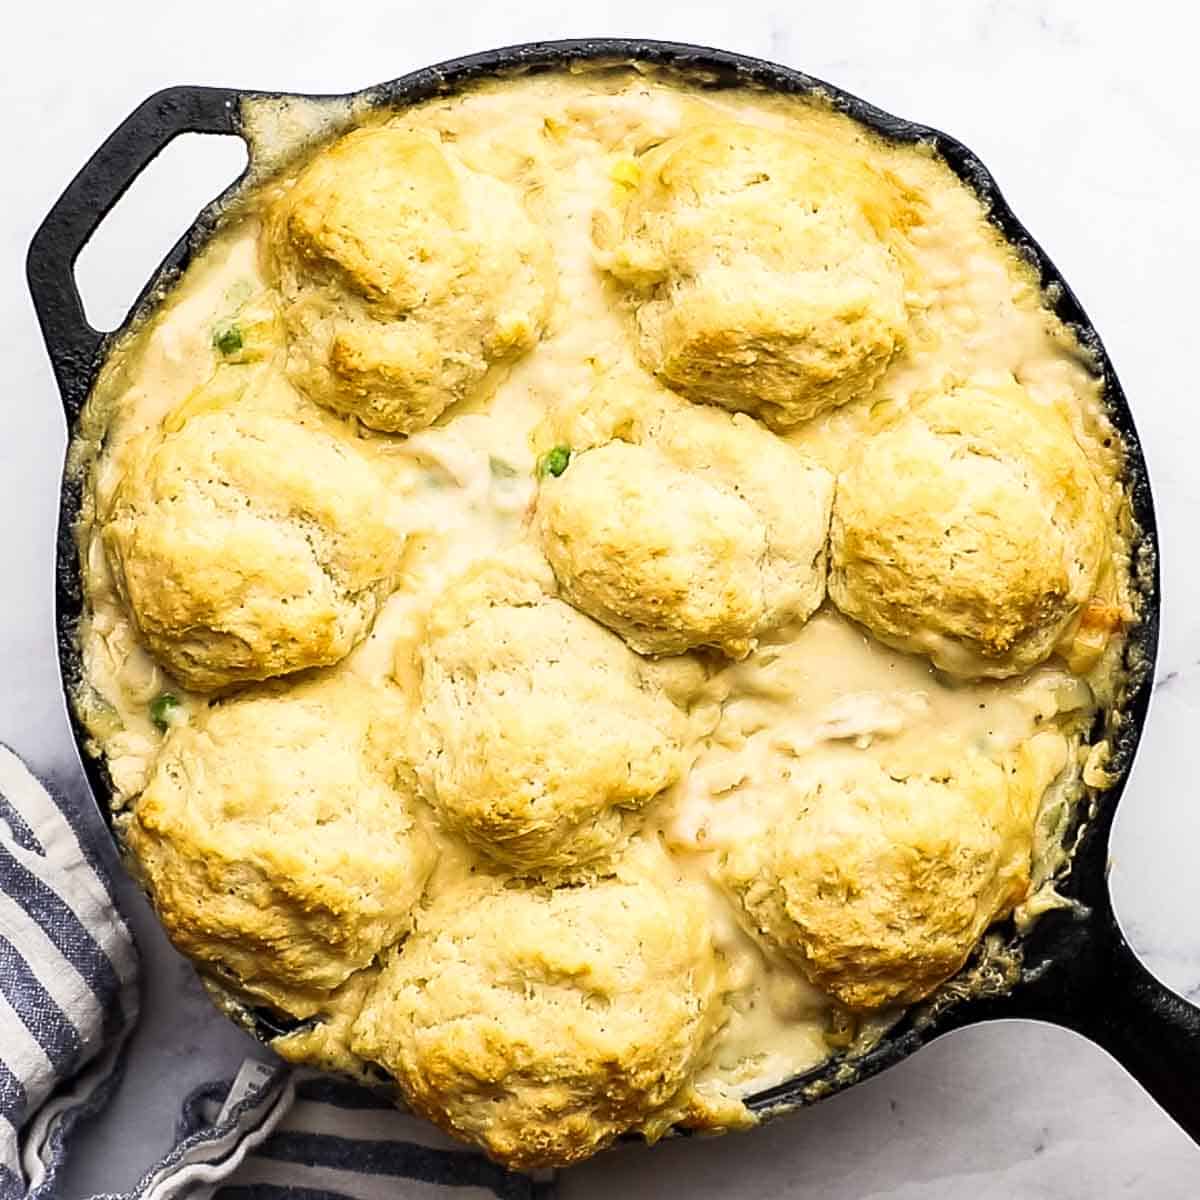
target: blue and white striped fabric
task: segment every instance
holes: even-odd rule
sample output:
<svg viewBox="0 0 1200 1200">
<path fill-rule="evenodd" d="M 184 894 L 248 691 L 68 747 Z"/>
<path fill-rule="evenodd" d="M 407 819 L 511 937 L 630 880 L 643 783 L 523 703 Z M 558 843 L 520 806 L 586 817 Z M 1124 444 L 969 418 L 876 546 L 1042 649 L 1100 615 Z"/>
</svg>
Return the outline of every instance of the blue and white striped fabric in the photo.
<svg viewBox="0 0 1200 1200">
<path fill-rule="evenodd" d="M 104 1104 L 119 1076 L 122 1051 L 138 1016 L 138 961 L 133 939 L 115 904 L 111 881 L 66 804 L 60 805 L 9 750 L 0 745 L 0 1200 L 55 1200 L 57 1174 L 76 1124 Z M 535 1178 L 506 1171 L 367 1090 L 314 1073 L 248 1061 L 235 1080 L 204 1087 L 185 1103 L 176 1147 L 126 1195 L 104 1195 L 96 1200 L 456 1200 L 550 1200 L 554 1194 L 553 1177 Z"/>
<path fill-rule="evenodd" d="M 138 1014 L 137 957 L 130 931 L 117 911 L 109 884 L 97 859 L 67 816 L 12 752 L 0 746 L 0 1200 L 54 1196 L 54 1175 L 73 1124 L 103 1102 Z"/>
</svg>

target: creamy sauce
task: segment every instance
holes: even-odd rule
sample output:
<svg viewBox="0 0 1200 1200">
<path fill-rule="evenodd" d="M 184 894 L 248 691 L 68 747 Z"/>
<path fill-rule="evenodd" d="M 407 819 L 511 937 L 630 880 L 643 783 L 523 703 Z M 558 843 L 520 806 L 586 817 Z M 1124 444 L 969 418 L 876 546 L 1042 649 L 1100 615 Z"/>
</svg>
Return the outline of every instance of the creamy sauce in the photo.
<svg viewBox="0 0 1200 1200">
<path fill-rule="evenodd" d="M 387 470 L 410 545 L 404 583 L 387 603 L 371 634 L 337 669 L 378 681 L 405 667 L 396 647 L 417 636 L 422 615 L 450 577 L 472 562 L 531 537 L 529 517 L 535 495 L 533 431 L 557 397 L 588 390 L 601 369 L 635 365 L 630 332 L 596 263 L 591 230 L 596 209 L 612 196 L 630 156 L 716 109 L 765 126 L 802 122 L 821 135 L 867 142 L 876 158 L 927 199 L 929 217 L 913 236 L 915 334 L 869 403 L 854 403 L 793 431 L 789 440 L 836 472 L 857 440 L 925 392 L 977 372 L 1010 371 L 1036 396 L 1066 412 L 1105 489 L 1114 528 L 1126 499 L 1117 484 L 1121 452 L 1100 406 L 1100 388 L 1086 355 L 1048 311 L 1029 268 L 989 227 L 979 202 L 926 147 L 887 147 L 820 104 L 747 91 L 692 92 L 652 76 L 623 71 L 538 76 L 431 102 L 395 119 L 439 132 L 466 164 L 521 186 L 554 245 L 560 284 L 550 326 L 538 347 L 500 379 L 488 399 L 447 414 L 435 427 L 404 440 L 357 430 L 364 450 Z M 1026 903 L 1026 916 L 1054 903 L 1053 874 L 1063 862 L 1061 835 L 1088 749 L 1081 741 L 1096 705 L 1111 700 L 1115 649 L 1082 680 L 1057 660 L 1013 681 L 953 684 L 923 660 L 882 647 L 826 605 L 802 628 L 773 634 L 746 660 L 713 673 L 692 708 L 697 737 L 693 769 L 649 814 L 678 861 L 707 882 L 718 850 L 775 819 L 782 784 L 799 763 L 864 752 L 887 765 L 934 768 L 965 746 L 1000 755 L 1045 728 L 1060 727 L 1072 740 L 1071 764 L 1047 794 L 1035 841 L 1037 894 Z M 267 286 L 259 266 L 252 194 L 216 236 L 152 320 L 119 348 L 103 374 L 85 417 L 83 459 L 91 459 L 95 503 L 102 509 L 121 476 L 131 438 L 158 425 L 216 370 L 213 329 Z M 748 936 L 726 896 L 709 882 L 716 939 L 732 970 L 731 1018 L 699 1083 L 749 1093 L 819 1064 L 840 1041 L 828 999 Z M 177 688 L 146 653 L 113 588 L 87 503 L 80 532 L 89 607 L 81 632 L 86 681 L 76 702 L 110 768 L 118 807 L 128 804 L 143 786 L 162 737 L 147 715 L 150 700 L 169 687 L 183 702 L 173 721 L 206 702 Z M 301 142 L 345 122 L 348 110 L 254 108 L 247 124 L 261 139 L 254 161 L 277 165 Z M 1120 604 L 1131 605 L 1120 545 L 1113 585 Z M 857 1034 L 861 1046 L 887 1024 L 888 1014 Z"/>
</svg>

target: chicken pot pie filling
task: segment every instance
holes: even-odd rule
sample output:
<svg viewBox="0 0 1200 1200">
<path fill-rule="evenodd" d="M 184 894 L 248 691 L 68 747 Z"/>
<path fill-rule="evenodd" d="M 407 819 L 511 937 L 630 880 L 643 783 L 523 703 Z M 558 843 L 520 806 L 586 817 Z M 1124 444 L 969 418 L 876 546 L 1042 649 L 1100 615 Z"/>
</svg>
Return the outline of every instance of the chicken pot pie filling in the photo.
<svg viewBox="0 0 1200 1200">
<path fill-rule="evenodd" d="M 262 169 L 154 312 L 113 349 L 86 408 L 71 463 L 86 480 L 78 535 L 87 598 L 75 706 L 112 778 L 117 832 L 167 929 L 229 1013 L 271 1012 L 283 1056 L 387 1084 L 429 1118 L 513 1166 L 568 1164 L 633 1130 L 653 1139 L 675 1124 L 721 1130 L 753 1122 L 743 1098 L 873 1042 L 900 1014 L 1008 943 L 987 930 L 1052 908 L 1072 810 L 1106 780 L 1104 732 L 1122 697 L 1124 636 L 1137 617 L 1123 459 L 1088 352 L 1053 314 L 1032 270 L 930 146 L 889 144 L 817 98 L 700 88 L 632 66 L 498 80 L 403 110 L 262 101 L 243 112 Z"/>
</svg>

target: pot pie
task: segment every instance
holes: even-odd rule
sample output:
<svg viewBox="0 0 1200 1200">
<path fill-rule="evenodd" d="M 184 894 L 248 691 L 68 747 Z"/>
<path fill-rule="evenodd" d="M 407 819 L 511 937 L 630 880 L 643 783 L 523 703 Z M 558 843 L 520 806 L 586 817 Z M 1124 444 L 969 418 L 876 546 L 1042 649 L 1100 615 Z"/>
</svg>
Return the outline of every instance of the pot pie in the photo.
<svg viewBox="0 0 1200 1200">
<path fill-rule="evenodd" d="M 86 484 L 78 537 L 87 593 L 75 706 L 113 782 L 116 830 L 165 927 L 227 1013 L 271 1037 L 280 1055 L 377 1085 L 505 1164 L 524 1168 L 574 1163 L 624 1135 L 752 1125 L 745 1099 L 841 1054 L 848 1068 L 905 1011 L 1012 976 L 1022 927 L 1056 904 L 1072 811 L 1108 779 L 1102 719 L 1120 703 L 1126 633 L 1138 616 L 1123 456 L 1089 352 L 1055 316 L 1033 270 L 929 145 L 888 143 L 817 97 L 702 88 L 650 67 L 608 67 L 502 78 L 400 110 L 327 101 L 248 101 L 242 117 L 260 165 L 177 284 L 111 353 L 85 411 L 72 462 Z"/>
</svg>

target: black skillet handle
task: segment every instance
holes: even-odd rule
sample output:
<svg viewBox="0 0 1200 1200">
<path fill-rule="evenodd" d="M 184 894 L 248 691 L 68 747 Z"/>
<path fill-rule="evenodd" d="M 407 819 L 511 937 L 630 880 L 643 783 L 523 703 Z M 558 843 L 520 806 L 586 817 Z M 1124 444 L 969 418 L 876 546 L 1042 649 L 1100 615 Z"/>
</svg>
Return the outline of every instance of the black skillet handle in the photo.
<svg viewBox="0 0 1200 1200">
<path fill-rule="evenodd" d="M 1200 1144 L 1200 1010 L 1163 985 L 1143 966 L 1125 939 L 1110 912 L 1104 930 L 1098 935 L 1104 942 L 1096 1003 L 1081 1010 L 1076 1029 L 1107 1050 L 1196 1142 Z"/>
<path fill-rule="evenodd" d="M 97 359 L 107 336 L 88 324 L 74 276 L 74 267 L 78 254 L 104 218 L 143 169 L 178 135 L 185 132 L 239 134 L 239 93 L 230 89 L 176 86 L 157 93 L 141 103 L 103 143 L 61 195 L 33 237 L 27 260 L 27 279 L 69 420 L 77 414 L 90 387 Z"/>
<path fill-rule="evenodd" d="M 1120 931 L 1106 890 L 1096 900 L 1090 920 L 1075 921 L 1061 913 L 1060 942 L 1049 971 L 1033 985 L 1029 1014 L 1075 1030 L 1107 1051 L 1129 1072 L 1194 1141 L 1200 1144 L 1200 1010 L 1163 985 L 1143 966 Z"/>
</svg>

